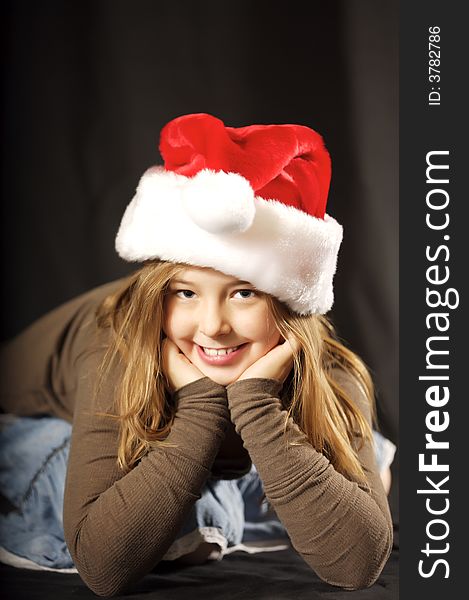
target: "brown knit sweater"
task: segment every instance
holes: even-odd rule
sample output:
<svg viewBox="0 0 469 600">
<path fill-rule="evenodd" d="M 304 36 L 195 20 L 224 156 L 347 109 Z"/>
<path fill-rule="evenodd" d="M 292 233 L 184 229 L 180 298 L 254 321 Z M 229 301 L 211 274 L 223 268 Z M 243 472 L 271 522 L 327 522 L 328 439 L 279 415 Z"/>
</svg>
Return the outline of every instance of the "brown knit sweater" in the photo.
<svg viewBox="0 0 469 600">
<path fill-rule="evenodd" d="M 119 377 L 119 369 L 115 367 L 96 398 L 94 394 L 98 369 L 107 343 L 107 333 L 96 331 L 95 310 L 102 299 L 121 285 L 120 280 L 91 291 L 56 309 L 35 323 L 2 349 L 1 364 L 1 406 L 3 411 L 23 415 L 47 413 L 74 421 L 64 500 L 64 528 L 66 542 L 81 577 L 94 592 L 100 595 L 118 595 L 156 566 L 169 548 L 209 476 L 236 477 L 248 471 L 252 459 L 262 480 L 267 498 L 286 528 L 294 547 L 319 576 L 331 584 L 351 589 L 369 586 L 377 579 L 390 553 L 392 544 L 392 525 L 387 501 L 376 466 L 372 448 L 367 445 L 358 452 L 370 487 L 357 485 L 338 473 L 324 456 L 313 448 L 297 425 L 290 418 L 287 425 L 287 439 L 295 444 L 286 447 L 284 435 L 285 413 L 280 400 L 281 383 L 267 379 L 250 379 L 236 382 L 225 388 L 205 377 L 180 389 L 173 397 L 178 410 L 167 441 L 175 446 L 151 450 L 130 473 L 124 474 L 117 466 L 118 425 L 116 420 L 96 413 L 113 411 L 113 392 Z M 342 373 L 336 376 L 370 421 L 369 408 L 359 388 Z"/>
</svg>

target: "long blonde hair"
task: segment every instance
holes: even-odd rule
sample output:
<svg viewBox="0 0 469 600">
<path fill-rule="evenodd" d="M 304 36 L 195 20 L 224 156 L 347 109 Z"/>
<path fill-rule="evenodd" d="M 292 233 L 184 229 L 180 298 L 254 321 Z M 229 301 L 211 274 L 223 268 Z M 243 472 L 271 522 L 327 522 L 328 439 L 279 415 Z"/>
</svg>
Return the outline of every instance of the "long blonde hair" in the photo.
<svg viewBox="0 0 469 600">
<path fill-rule="evenodd" d="M 97 310 L 98 327 L 110 329 L 111 341 L 101 368 L 99 382 L 103 381 L 116 358 L 122 365 L 122 376 L 115 392 L 115 417 L 120 421 L 120 435 L 118 451 L 118 465 L 129 472 L 151 448 L 163 445 L 172 425 L 176 410 L 167 391 L 162 365 L 161 343 L 163 338 L 164 300 L 171 279 L 188 265 L 149 260 L 126 281 L 119 291 L 107 297 Z M 364 392 L 374 414 L 373 388 L 370 376 L 363 362 L 337 339 L 332 326 L 326 317 L 317 315 L 299 316 L 275 298 L 266 294 L 268 305 L 280 334 L 285 338 L 292 334 L 299 343 L 300 350 L 295 357 L 292 372 L 284 386 L 288 391 L 285 409 L 306 435 L 313 447 L 327 456 L 337 471 L 351 479 L 364 482 L 365 477 L 353 445 L 357 438 L 371 440 L 371 429 L 361 412 L 334 377 L 334 369 L 339 368 L 350 374 Z"/>
</svg>

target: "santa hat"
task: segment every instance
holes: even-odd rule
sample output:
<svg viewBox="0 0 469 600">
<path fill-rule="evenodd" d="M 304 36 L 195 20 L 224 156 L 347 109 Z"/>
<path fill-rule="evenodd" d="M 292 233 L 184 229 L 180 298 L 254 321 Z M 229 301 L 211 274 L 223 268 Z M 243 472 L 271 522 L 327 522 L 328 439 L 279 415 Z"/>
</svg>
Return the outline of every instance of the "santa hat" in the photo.
<svg viewBox="0 0 469 600">
<path fill-rule="evenodd" d="M 321 136 L 309 127 L 297 125 L 254 125 L 240 128 L 226 127 L 221 120 L 207 114 L 189 114 L 170 121 L 161 131 L 160 150 L 165 167 L 152 167 L 143 174 L 134 197 L 126 209 L 116 239 L 116 248 L 119 255 L 129 261 L 161 260 L 211 268 L 250 282 L 259 290 L 275 296 L 299 314 L 326 313 L 333 305 L 333 280 L 343 228 L 325 212 L 331 174 L 330 159 Z"/>
</svg>

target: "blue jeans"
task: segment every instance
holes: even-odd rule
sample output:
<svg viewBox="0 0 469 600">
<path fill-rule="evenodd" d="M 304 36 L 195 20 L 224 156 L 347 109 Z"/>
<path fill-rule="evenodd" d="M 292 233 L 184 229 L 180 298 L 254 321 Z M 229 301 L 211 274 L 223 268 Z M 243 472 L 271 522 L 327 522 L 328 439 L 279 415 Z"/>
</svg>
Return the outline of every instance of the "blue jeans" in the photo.
<svg viewBox="0 0 469 600">
<path fill-rule="evenodd" d="M 11 553 L 26 558 L 40 566 L 57 569 L 68 569 L 74 566 L 64 539 L 62 514 L 64 489 L 71 433 L 71 425 L 65 421 L 54 417 L 26 418 L 7 417 L 0 429 L 0 491 L 16 509 L 0 516 L 0 546 Z M 271 540 L 287 542 L 288 536 L 285 529 L 265 500 L 261 501 L 263 494 L 262 483 L 253 464 L 249 473 L 237 480 L 209 479 L 201 492 L 201 498 L 196 501 L 186 521 L 163 559 L 173 560 L 196 549 L 201 541 L 216 542 L 223 550 L 241 543 Z M 383 449 L 388 441 L 378 434 L 375 435 L 378 464 L 387 457 L 383 456 Z"/>
<path fill-rule="evenodd" d="M 16 509 L 0 516 L 0 546 L 12 553 L 26 558 L 42 566 L 53 568 L 70 568 L 73 563 L 64 539 L 62 514 L 64 489 L 71 431 L 71 425 L 60 419 L 45 417 L 43 418 L 18 418 L 3 426 L 0 432 L 0 492 Z"/>
</svg>

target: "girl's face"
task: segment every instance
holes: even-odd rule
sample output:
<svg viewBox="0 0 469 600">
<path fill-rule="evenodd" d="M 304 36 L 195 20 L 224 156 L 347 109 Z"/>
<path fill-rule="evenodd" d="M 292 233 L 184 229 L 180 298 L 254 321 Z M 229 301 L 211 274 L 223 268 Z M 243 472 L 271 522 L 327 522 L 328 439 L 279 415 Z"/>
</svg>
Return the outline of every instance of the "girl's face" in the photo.
<svg viewBox="0 0 469 600">
<path fill-rule="evenodd" d="M 190 267 L 183 270 L 172 279 L 165 300 L 164 332 L 199 370 L 215 382 L 225 386 L 233 382 L 251 365 L 277 345 L 281 338 L 268 308 L 265 295 L 257 290 L 249 283 L 221 273 L 209 268 Z"/>
</svg>

